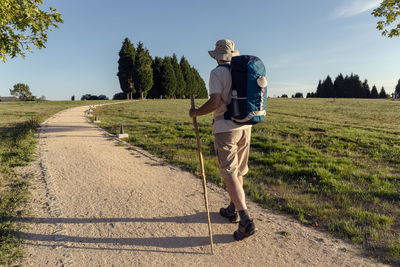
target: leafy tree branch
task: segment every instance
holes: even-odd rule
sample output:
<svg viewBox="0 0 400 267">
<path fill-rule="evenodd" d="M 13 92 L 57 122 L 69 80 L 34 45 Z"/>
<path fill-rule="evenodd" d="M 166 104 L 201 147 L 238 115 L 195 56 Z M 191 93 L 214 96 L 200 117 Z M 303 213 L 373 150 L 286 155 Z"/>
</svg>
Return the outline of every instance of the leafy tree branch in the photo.
<svg viewBox="0 0 400 267">
<path fill-rule="evenodd" d="M 58 28 L 58 24 L 63 23 L 60 12 L 50 6 L 48 12 L 39 8 L 43 4 L 43 0 L 1 0 L 0 9 L 0 57 L 3 62 L 6 62 L 7 57 L 15 58 L 19 55 L 24 59 L 26 51 L 32 52 L 32 47 L 36 47 L 38 49 L 44 48 L 47 41 L 49 31 L 52 31 L 52 28 Z"/>
<path fill-rule="evenodd" d="M 372 13 L 375 17 L 383 18 L 383 20 L 378 21 L 376 29 L 382 31 L 382 35 L 391 38 L 395 36 L 400 36 L 400 21 L 397 21 L 397 19 L 400 15 L 400 0 L 383 0 L 379 7 L 375 9 Z"/>
</svg>

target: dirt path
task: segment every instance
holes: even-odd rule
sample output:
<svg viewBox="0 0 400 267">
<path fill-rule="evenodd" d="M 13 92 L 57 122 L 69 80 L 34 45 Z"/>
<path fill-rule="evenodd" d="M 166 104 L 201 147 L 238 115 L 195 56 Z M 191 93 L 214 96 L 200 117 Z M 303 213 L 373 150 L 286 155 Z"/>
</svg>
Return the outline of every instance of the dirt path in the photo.
<svg viewBox="0 0 400 267">
<path fill-rule="evenodd" d="M 209 184 L 209 198 L 216 254 L 210 256 L 207 221 L 204 209 L 201 180 L 186 172 L 165 164 L 160 160 L 138 150 L 130 150 L 123 146 L 118 146 L 116 140 L 105 135 L 103 131 L 88 122 L 84 115 L 85 107 L 77 107 L 59 113 L 46 121 L 40 129 L 38 151 L 39 160 L 27 168 L 33 173 L 31 215 L 23 219 L 29 227 L 24 232 L 26 257 L 23 266 L 147 266 L 151 265 L 214 266 L 376 266 L 375 262 L 357 255 L 359 251 L 351 246 L 308 227 L 303 226 L 286 216 L 275 215 L 250 202 L 249 208 L 259 229 L 256 236 L 240 242 L 234 241 L 232 234 L 238 225 L 229 223 L 218 215 L 218 209 L 228 203 L 227 193 L 215 186 Z"/>
</svg>

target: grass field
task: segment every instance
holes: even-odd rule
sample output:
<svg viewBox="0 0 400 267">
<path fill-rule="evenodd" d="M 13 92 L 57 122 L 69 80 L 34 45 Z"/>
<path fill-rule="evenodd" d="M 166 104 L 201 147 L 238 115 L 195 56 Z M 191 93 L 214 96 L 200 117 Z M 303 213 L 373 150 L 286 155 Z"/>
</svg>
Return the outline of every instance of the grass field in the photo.
<svg viewBox="0 0 400 267">
<path fill-rule="evenodd" d="M 92 102 L 74 101 L 76 102 L 67 101 L 63 102 L 47 101 L 45 102 L 20 102 L 0 103 L 0 265 L 12 265 L 16 260 L 22 256 L 22 252 L 19 246 L 22 241 L 18 238 L 16 225 L 13 221 L 13 219 L 23 214 L 23 205 L 28 199 L 28 192 L 29 182 L 16 172 L 15 167 L 27 165 L 33 158 L 36 141 L 34 135 L 39 124 L 48 117 L 66 108 L 75 106 L 101 103 L 101 101 Z"/>
<path fill-rule="evenodd" d="M 384 100 L 325 99 L 269 99 L 267 119 L 262 123 L 253 127 L 250 159 L 249 163 L 250 171 L 245 180 L 245 190 L 250 197 L 265 207 L 269 207 L 277 211 L 291 214 L 303 223 L 328 231 L 337 236 L 363 246 L 366 253 L 386 262 L 400 264 L 400 123 L 400 102 Z M 171 163 L 198 174 L 199 166 L 196 151 L 195 135 L 191 119 L 187 115 L 190 104 L 188 100 L 147 100 L 126 104 L 121 104 L 98 108 L 95 113 L 99 115 L 102 122 L 100 126 L 113 133 L 119 132 L 119 123 L 124 123 L 131 144 L 141 147 L 165 159 Z M 211 115 L 198 118 L 205 162 L 207 178 L 223 187 L 222 181 L 218 174 L 217 162 L 215 156 L 211 131 Z M 198 100 L 200 105 L 205 100 Z"/>
</svg>

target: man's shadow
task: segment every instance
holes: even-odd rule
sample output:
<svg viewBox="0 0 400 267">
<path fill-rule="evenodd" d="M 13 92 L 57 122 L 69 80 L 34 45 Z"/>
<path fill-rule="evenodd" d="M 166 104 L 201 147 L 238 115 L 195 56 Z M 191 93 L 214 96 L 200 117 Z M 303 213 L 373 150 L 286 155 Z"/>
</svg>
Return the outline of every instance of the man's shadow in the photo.
<svg viewBox="0 0 400 267">
<path fill-rule="evenodd" d="M 119 238 L 99 237 L 87 237 L 73 236 L 62 234 L 51 234 L 45 235 L 26 232 L 19 232 L 18 235 L 23 239 L 27 241 L 35 241 L 33 242 L 25 242 L 26 244 L 35 246 L 61 246 L 66 248 L 85 249 L 118 250 L 144 251 L 149 252 L 176 253 L 193 253 L 197 254 L 197 252 L 189 252 L 185 251 L 144 249 L 132 248 L 103 248 L 86 246 L 89 244 L 113 244 L 127 246 L 144 247 L 149 248 L 153 247 L 167 249 L 179 249 L 193 247 L 206 246 L 210 244 L 210 239 L 206 232 L 204 236 L 189 236 L 185 237 L 179 236 L 151 237 L 136 238 L 134 237 Z M 33 224 L 82 224 L 130 222 L 157 223 L 161 222 L 170 223 L 207 223 L 207 218 L 205 212 L 200 212 L 193 215 L 158 218 L 41 218 L 29 217 L 14 219 L 16 221 Z M 213 235 L 213 242 L 216 244 L 221 244 L 234 242 L 233 234 L 220 234 L 218 235 Z M 222 218 L 218 213 L 211 213 L 210 216 L 213 224 L 229 223 L 226 219 Z M 81 246 L 73 245 L 68 243 L 75 243 L 82 244 Z M 57 242 L 57 245 L 50 243 L 46 244 L 46 242 Z M 177 227 L 172 224 L 171 227 Z"/>
<path fill-rule="evenodd" d="M 127 223 L 132 222 L 155 223 L 159 222 L 182 223 L 207 223 L 207 217 L 205 212 L 200 212 L 190 215 L 181 216 L 165 217 L 141 218 L 49 218 L 27 217 L 15 218 L 12 220 L 19 222 L 38 224 L 42 223 L 45 224 L 74 224 L 97 223 L 112 223 L 123 222 Z M 210 212 L 210 218 L 213 224 L 221 224 L 230 223 L 226 219 L 221 217 L 218 213 L 214 212 Z"/>
</svg>

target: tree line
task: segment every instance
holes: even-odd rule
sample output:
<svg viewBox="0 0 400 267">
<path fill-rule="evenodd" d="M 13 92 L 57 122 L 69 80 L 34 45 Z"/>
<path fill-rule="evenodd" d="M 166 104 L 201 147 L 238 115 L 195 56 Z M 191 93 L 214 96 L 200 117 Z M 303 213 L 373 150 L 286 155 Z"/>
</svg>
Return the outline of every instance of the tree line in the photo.
<svg viewBox="0 0 400 267">
<path fill-rule="evenodd" d="M 119 52 L 118 69 L 117 74 L 122 92 L 114 95 L 114 99 L 154 98 L 189 98 L 191 94 L 195 94 L 200 98 L 207 98 L 208 95 L 205 83 L 196 69 L 190 65 L 183 55 L 179 62 L 176 54 L 162 58 L 157 56 L 153 59 L 148 50 L 144 46 L 142 42 L 138 43 L 136 49 L 128 38 L 125 39 Z"/>
<path fill-rule="evenodd" d="M 374 84 L 371 90 L 367 80 L 361 81 L 359 76 L 352 73 L 349 77 L 347 74 L 344 78 L 343 74 L 339 74 L 333 82 L 329 74 L 326 79 L 322 81 L 320 79 L 316 92 L 307 93 L 307 98 L 313 98 L 311 97 L 322 98 L 387 98 L 388 96 L 383 86 L 378 94 L 377 86 Z M 399 83 L 396 88 L 399 87 L 400 89 L 400 79 Z"/>
<path fill-rule="evenodd" d="M 97 96 L 97 95 L 86 94 L 81 97 L 82 102 L 84 100 L 109 100 L 108 96 L 102 95 Z M 71 98 L 71 101 L 75 101 L 75 97 L 74 94 Z"/>
</svg>

